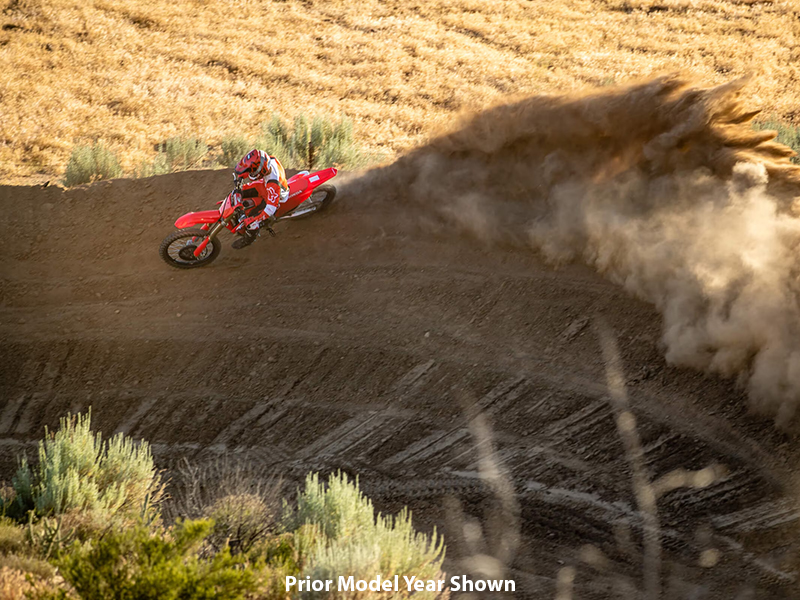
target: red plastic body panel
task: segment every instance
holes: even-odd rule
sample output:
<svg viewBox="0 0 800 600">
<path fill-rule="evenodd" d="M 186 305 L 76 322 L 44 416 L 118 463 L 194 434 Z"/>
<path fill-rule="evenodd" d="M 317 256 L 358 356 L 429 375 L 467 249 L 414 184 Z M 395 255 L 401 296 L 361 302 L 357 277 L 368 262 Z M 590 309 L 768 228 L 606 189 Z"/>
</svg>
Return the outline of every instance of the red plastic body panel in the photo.
<svg viewBox="0 0 800 600">
<path fill-rule="evenodd" d="M 175 223 L 175 227 L 180 229 L 190 227 L 197 224 L 206 223 L 212 223 L 216 221 L 220 218 L 220 214 L 218 210 L 209 210 L 205 211 L 191 212 L 180 217 Z"/>
<path fill-rule="evenodd" d="M 290 192 L 289 199 L 280 206 L 275 216 L 279 218 L 295 208 L 304 201 L 312 194 L 314 189 L 323 183 L 333 178 L 338 172 L 336 168 L 331 167 L 320 171 L 303 175 L 295 175 L 289 181 L 289 188 Z"/>
</svg>

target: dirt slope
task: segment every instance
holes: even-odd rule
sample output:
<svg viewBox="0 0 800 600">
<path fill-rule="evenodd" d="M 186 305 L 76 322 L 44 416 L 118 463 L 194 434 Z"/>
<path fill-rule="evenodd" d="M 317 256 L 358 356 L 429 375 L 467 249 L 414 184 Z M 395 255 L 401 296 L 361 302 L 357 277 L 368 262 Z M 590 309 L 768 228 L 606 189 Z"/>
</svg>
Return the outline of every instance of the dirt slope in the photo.
<svg viewBox="0 0 800 600">
<path fill-rule="evenodd" d="M 490 249 L 453 234 L 431 234 L 411 225 L 405 209 L 344 193 L 331 214 L 279 227 L 278 234 L 238 253 L 226 246 L 214 266 L 190 273 L 169 269 L 155 252 L 175 217 L 188 210 L 209 207 L 228 190 L 229 173 L 210 170 L 136 181 L 117 180 L 66 191 L 53 187 L 0 187 L 2 274 L 0 398 L 1 477 L 12 475 L 14 454 L 29 445 L 66 412 L 92 408 L 96 425 L 105 432 L 123 431 L 152 441 L 161 465 L 185 456 L 200 461 L 225 451 L 247 452 L 298 480 L 306 471 L 341 468 L 356 474 L 382 510 L 410 504 L 420 528 L 443 527 L 449 542 L 448 570 L 466 573 L 460 560 L 470 554 L 452 499 L 459 499 L 465 515 L 486 520 L 488 551 L 499 548 L 497 519 L 504 516 L 491 490 L 478 476 L 476 445 L 464 406 L 474 402 L 490 422 L 499 459 L 512 479 L 519 508 L 521 541 L 509 574 L 519 583 L 519 597 L 553 598 L 560 569 L 576 566 L 576 598 L 632 597 L 640 581 L 640 529 L 627 464 L 606 397 L 603 364 L 590 319 L 602 314 L 618 336 L 648 468 L 656 478 L 677 468 L 698 469 L 717 462 L 727 474 L 706 488 L 673 490 L 659 500 L 665 558 L 665 598 L 790 598 L 796 591 L 792 569 L 797 566 L 796 523 L 792 472 L 799 461 L 795 437 L 746 412 L 743 392 L 731 382 L 666 366 L 659 346 L 660 320 L 655 310 L 580 265 L 553 271 L 530 252 L 501 246 Z M 578 552 L 586 544 L 596 545 L 610 561 L 605 569 L 583 563 Z M 707 570 L 698 566 L 702 551 L 719 549 L 719 564 Z"/>
</svg>

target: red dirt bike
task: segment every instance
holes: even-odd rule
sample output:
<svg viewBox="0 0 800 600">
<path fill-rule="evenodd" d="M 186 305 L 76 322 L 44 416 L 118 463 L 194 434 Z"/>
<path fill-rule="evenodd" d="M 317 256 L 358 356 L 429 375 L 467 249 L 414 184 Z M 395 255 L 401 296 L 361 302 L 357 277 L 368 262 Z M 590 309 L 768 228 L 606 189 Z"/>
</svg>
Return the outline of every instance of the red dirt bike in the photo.
<svg viewBox="0 0 800 600">
<path fill-rule="evenodd" d="M 186 213 L 174 223 L 178 229 L 163 240 L 159 248 L 159 254 L 166 263 L 176 268 L 187 269 L 202 267 L 214 261 L 221 251 L 221 243 L 217 236 L 225 227 L 234 234 L 243 235 L 246 227 L 256 220 L 263 210 L 263 205 L 256 206 L 255 201 L 248 198 L 248 190 L 252 188 L 252 183 L 242 184 L 242 179 L 236 179 L 235 186 L 225 199 L 219 202 L 219 209 Z M 276 221 L 304 218 L 326 209 L 335 200 L 336 188 L 332 185 L 321 185 L 338 174 L 336 168 L 328 168 L 312 173 L 305 171 L 296 174 L 289 179 L 289 195 L 287 200 L 280 204 L 275 214 Z M 267 187 L 270 194 L 278 194 L 278 183 L 268 183 Z M 265 227 L 271 234 L 276 235 L 270 226 Z"/>
</svg>

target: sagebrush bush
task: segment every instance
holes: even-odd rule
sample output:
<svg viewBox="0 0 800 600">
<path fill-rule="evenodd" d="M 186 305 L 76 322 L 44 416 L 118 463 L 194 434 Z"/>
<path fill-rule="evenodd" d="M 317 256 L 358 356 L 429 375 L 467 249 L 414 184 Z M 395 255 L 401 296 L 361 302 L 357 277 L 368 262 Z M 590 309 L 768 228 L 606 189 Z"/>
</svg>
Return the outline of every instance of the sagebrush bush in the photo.
<svg viewBox="0 0 800 600">
<path fill-rule="evenodd" d="M 204 158 L 208 151 L 208 146 L 202 141 L 196 138 L 188 136 L 175 136 L 166 140 L 164 144 L 164 153 L 166 162 L 171 172 L 186 170 L 199 165 L 200 161 Z"/>
<path fill-rule="evenodd" d="M 81 145 L 74 148 L 67 165 L 64 177 L 64 184 L 69 187 L 104 179 L 109 179 L 123 176 L 123 171 L 117 158 L 112 152 L 96 141 L 92 146 Z"/>
<path fill-rule="evenodd" d="M 317 167 L 336 165 L 344 165 L 350 168 L 355 168 L 364 166 L 375 159 L 365 153 L 355 144 L 352 121 L 343 117 L 338 123 L 332 125 L 326 121 L 320 121 L 316 119 L 312 122 L 311 137 L 311 147 L 315 154 L 308 159 Z"/>
<path fill-rule="evenodd" d="M 233 168 L 244 155 L 253 148 L 253 145 L 246 137 L 239 135 L 227 136 L 222 140 L 221 145 L 222 154 L 218 159 L 218 163 L 229 168 Z"/>
<path fill-rule="evenodd" d="M 419 579 L 442 579 L 441 567 L 445 551 L 442 538 L 435 532 L 431 535 L 414 532 L 410 514 L 405 508 L 395 517 L 376 514 L 371 502 L 359 489 L 357 482 L 352 482 L 342 473 L 330 475 L 326 486 L 321 483 L 317 474 L 309 474 L 306 479 L 305 488 L 298 497 L 296 510 L 287 517 L 296 531 L 301 526 L 317 531 L 310 548 L 305 551 L 307 555 L 301 577 L 309 576 L 313 579 L 336 579 L 340 574 L 353 575 L 356 580 L 373 578 L 378 573 L 385 578 L 412 574 Z M 359 597 L 408 597 L 402 590 L 398 593 L 361 593 Z M 414 598 L 434 598 L 438 594 L 433 592 L 414 592 Z M 308 593 L 314 597 L 333 597 L 333 592 Z"/>
<path fill-rule="evenodd" d="M 12 483 L 16 495 L 7 513 L 22 521 L 29 513 L 41 517 L 80 511 L 101 521 L 110 521 L 117 517 L 132 518 L 141 516 L 143 508 L 153 509 L 160 493 L 160 480 L 147 442 L 135 443 L 129 437 L 119 434 L 104 442 L 100 433 L 94 434 L 91 430 L 91 412 L 84 415 L 70 415 L 61 419 L 58 431 L 51 433 L 45 427 L 45 439 L 39 442 L 37 465 L 31 467 L 24 456 Z"/>
<path fill-rule="evenodd" d="M 296 526 L 303 524 L 311 524 L 319 527 L 322 534 L 329 539 L 352 538 L 359 532 L 368 532 L 375 522 L 374 510 L 370 500 L 361 493 L 356 483 L 350 482 L 345 474 L 330 475 L 327 487 L 319 480 L 318 474 L 312 473 L 307 476 L 304 490 L 298 496 L 296 509 L 292 517 Z"/>
<path fill-rule="evenodd" d="M 277 157 L 286 168 L 313 170 L 334 166 L 342 168 L 358 168 L 371 162 L 374 158 L 361 150 L 354 138 L 352 121 L 343 116 L 336 122 L 318 115 L 311 120 L 303 114 L 295 116 L 291 128 L 278 115 L 274 113 L 271 119 L 261 124 L 261 134 L 255 141 L 253 145 Z"/>
<path fill-rule="evenodd" d="M 206 143 L 196 138 L 189 136 L 173 136 L 157 146 L 158 154 L 150 161 L 142 161 L 132 174 L 136 178 L 140 178 L 166 174 L 200 167 L 209 149 Z"/>
<path fill-rule="evenodd" d="M 260 124 L 261 134 L 255 141 L 256 146 L 266 151 L 273 156 L 277 156 L 283 165 L 287 168 L 298 168 L 298 165 L 294 164 L 294 159 L 291 152 L 290 145 L 291 130 L 288 129 L 285 123 L 278 114 L 274 113 L 269 121 L 265 121 Z M 302 164 L 299 168 L 305 168 Z"/>
<path fill-rule="evenodd" d="M 134 170 L 133 175 L 134 178 L 143 178 L 166 174 L 172 171 L 171 170 L 167 162 L 166 155 L 164 152 L 160 152 L 151 162 L 142 161 L 139 166 Z"/>
</svg>

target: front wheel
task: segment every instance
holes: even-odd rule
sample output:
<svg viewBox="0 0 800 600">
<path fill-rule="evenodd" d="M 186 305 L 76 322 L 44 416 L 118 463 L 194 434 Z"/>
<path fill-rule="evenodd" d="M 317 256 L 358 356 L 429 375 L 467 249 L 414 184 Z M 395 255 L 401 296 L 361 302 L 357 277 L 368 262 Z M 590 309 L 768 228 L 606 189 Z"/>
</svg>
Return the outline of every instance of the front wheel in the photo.
<svg viewBox="0 0 800 600">
<path fill-rule="evenodd" d="M 315 189 L 309 197 L 291 212 L 281 219 L 292 219 L 294 220 L 304 218 L 320 212 L 328 208 L 334 201 L 336 194 L 336 188 L 332 185 L 321 185 Z"/>
<path fill-rule="evenodd" d="M 185 229 L 176 231 L 166 237 L 162 242 L 159 248 L 159 254 L 166 263 L 175 268 L 188 269 L 205 266 L 214 261 L 221 251 L 221 243 L 216 239 L 211 239 L 199 256 L 195 256 L 194 252 L 201 243 L 207 236 L 208 232 L 200 229 Z"/>
</svg>

